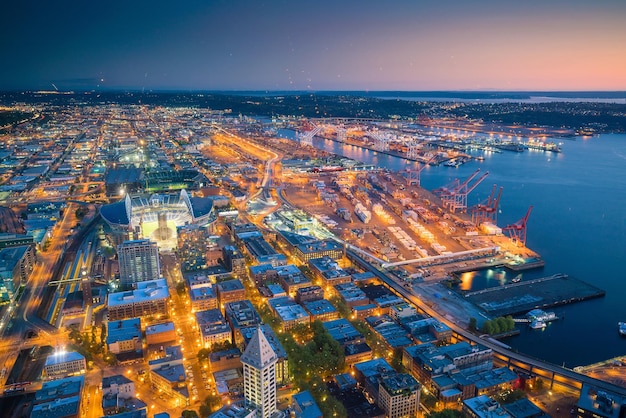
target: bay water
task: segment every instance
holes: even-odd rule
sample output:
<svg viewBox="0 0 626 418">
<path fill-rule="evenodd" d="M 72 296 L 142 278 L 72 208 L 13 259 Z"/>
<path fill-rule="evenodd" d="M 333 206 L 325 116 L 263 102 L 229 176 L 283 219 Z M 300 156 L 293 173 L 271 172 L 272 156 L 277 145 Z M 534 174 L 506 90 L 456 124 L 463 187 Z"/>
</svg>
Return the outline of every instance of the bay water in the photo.
<svg viewBox="0 0 626 418">
<path fill-rule="evenodd" d="M 533 330 L 521 325 L 522 334 L 503 340 L 517 351 L 557 364 L 572 368 L 626 355 L 626 338 L 619 337 L 617 323 L 626 319 L 626 134 L 606 134 L 588 138 L 553 139 L 561 143 L 562 153 L 528 150 L 521 152 L 484 153 L 477 151 L 475 155 L 484 155 L 484 161 L 472 161 L 455 168 L 441 165 L 426 167 L 421 174 L 421 186 L 430 190 L 446 184 L 457 178 L 464 180 L 478 168 L 490 174 L 468 197 L 468 207 L 488 198 L 494 184 L 504 187 L 497 224 L 502 227 L 522 218 L 531 204 L 533 209 L 528 222 L 527 246 L 540 254 L 547 264 L 542 270 L 524 273 L 524 279 L 558 273 L 564 273 L 592 284 L 606 291 L 607 296 L 552 309 L 564 319 L 552 322 L 543 330 Z M 366 163 L 393 170 L 401 170 L 411 167 L 412 163 L 400 158 L 316 137 L 312 143 L 315 147 Z M 477 286 L 485 285 L 481 280 L 476 280 Z"/>
</svg>

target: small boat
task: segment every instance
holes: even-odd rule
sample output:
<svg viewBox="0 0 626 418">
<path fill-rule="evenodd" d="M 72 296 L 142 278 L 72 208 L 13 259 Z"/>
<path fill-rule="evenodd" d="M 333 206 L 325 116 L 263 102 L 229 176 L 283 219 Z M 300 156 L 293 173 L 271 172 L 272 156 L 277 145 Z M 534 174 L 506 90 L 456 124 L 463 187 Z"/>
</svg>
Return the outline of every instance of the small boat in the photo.
<svg viewBox="0 0 626 418">
<path fill-rule="evenodd" d="M 621 336 L 626 336 L 626 322 L 619 322 L 618 325 L 618 331 Z"/>
<path fill-rule="evenodd" d="M 517 283 L 521 281 L 521 277 L 522 275 L 520 274 L 518 275 L 511 280 L 512 283 Z"/>
<path fill-rule="evenodd" d="M 543 329 L 546 327 L 546 323 L 542 321 L 538 320 L 537 320 L 530 322 L 530 327 L 533 329 Z"/>
</svg>

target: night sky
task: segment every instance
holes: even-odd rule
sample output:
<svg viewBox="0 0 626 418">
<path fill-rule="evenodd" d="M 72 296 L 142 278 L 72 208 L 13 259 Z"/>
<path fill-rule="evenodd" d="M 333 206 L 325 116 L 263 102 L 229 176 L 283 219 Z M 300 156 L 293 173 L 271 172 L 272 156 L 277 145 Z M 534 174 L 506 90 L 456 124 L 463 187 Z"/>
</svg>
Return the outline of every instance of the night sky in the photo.
<svg viewBox="0 0 626 418">
<path fill-rule="evenodd" d="M 389 0 L 223 0 L 145 0 L 39 1 L 3 1 L 0 11 L 0 89 L 54 89 L 98 89 L 279 90 L 626 90 L 626 0 Z"/>
</svg>

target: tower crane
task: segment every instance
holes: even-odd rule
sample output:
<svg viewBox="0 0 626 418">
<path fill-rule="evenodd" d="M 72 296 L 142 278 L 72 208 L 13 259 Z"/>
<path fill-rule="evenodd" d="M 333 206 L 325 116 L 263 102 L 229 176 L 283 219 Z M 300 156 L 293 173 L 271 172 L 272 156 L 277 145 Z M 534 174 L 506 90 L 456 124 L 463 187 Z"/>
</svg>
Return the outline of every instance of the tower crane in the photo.
<svg viewBox="0 0 626 418">
<path fill-rule="evenodd" d="M 495 225 L 497 221 L 497 213 L 500 199 L 503 191 L 503 187 L 500 187 L 497 197 L 495 195 L 497 187 L 495 183 L 488 199 L 469 209 L 472 216 L 472 220 L 475 225 L 479 225 L 485 222 L 490 222 Z"/>
<path fill-rule="evenodd" d="M 507 226 L 503 228 L 503 232 L 508 236 L 519 246 L 523 247 L 526 245 L 527 223 L 528 219 L 533 208 L 532 204 L 528 210 L 525 216 L 521 219 L 514 223 Z"/>
</svg>

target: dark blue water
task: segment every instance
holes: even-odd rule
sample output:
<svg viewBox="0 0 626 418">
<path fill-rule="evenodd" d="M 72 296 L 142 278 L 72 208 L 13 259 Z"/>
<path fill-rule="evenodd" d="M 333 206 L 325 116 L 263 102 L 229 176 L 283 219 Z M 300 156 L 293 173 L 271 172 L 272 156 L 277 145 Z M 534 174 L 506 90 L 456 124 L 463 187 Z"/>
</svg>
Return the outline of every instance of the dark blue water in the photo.
<svg viewBox="0 0 626 418">
<path fill-rule="evenodd" d="M 562 153 L 558 154 L 528 150 L 521 153 L 507 152 L 485 155 L 485 161 L 467 163 L 457 168 L 443 166 L 426 168 L 422 173 L 422 187 L 432 190 L 457 178 L 464 179 L 479 168 L 490 173 L 488 178 L 473 191 L 468 200 L 469 206 L 487 198 L 494 183 L 504 187 L 497 224 L 503 226 L 523 218 L 530 204 L 534 206 L 528 224 L 527 246 L 541 255 L 547 263 L 540 275 L 565 273 L 583 280 L 606 291 L 605 297 L 554 309 L 564 320 L 553 322 L 543 331 L 522 329 L 522 335 L 511 338 L 506 342 L 519 351 L 555 363 L 572 367 L 588 364 L 626 354 L 626 338 L 620 338 L 617 331 L 617 322 L 626 320 L 626 135 L 603 135 L 587 139 L 563 140 Z M 315 138 L 314 146 L 354 159 L 394 170 L 406 169 L 409 165 L 405 160 L 353 146 Z"/>
</svg>

